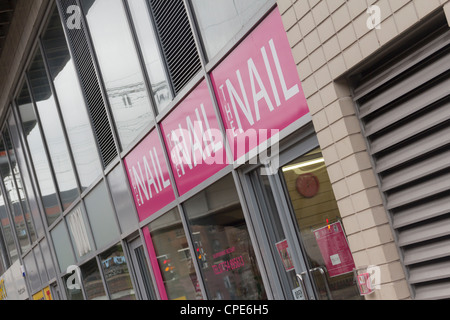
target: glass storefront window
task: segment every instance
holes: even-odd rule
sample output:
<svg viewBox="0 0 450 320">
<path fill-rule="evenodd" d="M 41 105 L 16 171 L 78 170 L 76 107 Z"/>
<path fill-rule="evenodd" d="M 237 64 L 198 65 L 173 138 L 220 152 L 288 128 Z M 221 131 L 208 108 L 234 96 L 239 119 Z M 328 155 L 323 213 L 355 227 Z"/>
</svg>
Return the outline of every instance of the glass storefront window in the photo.
<svg viewBox="0 0 450 320">
<path fill-rule="evenodd" d="M 197 275 L 194 267 L 187 240 L 182 223 L 181 217 L 177 208 L 165 214 L 148 225 L 148 229 L 151 237 L 150 243 L 147 239 L 147 248 L 154 248 L 154 252 L 149 252 L 151 257 L 155 256 L 158 265 L 156 267 L 152 262 L 153 270 L 159 268 L 160 273 L 167 297 L 170 300 L 180 299 L 193 300 L 202 300 L 202 296 Z"/>
<path fill-rule="evenodd" d="M 36 231 L 37 238 L 44 236 L 44 227 L 41 218 L 41 216 L 37 201 L 37 199 L 31 180 L 30 172 L 25 158 L 25 152 L 23 147 L 23 143 L 19 134 L 18 127 L 15 119 L 13 114 L 11 114 L 8 120 L 8 125 L 11 136 L 12 144 L 15 150 L 14 154 L 18 169 L 22 174 L 21 176 L 23 181 L 24 187 L 27 192 L 28 202 Z"/>
<path fill-rule="evenodd" d="M 60 222 L 51 232 L 51 237 L 53 241 L 54 246 L 56 255 L 59 265 L 61 272 L 65 273 L 68 267 L 75 264 L 75 259 L 73 254 L 68 232 L 64 223 L 65 222 Z"/>
<path fill-rule="evenodd" d="M 269 1 L 267 0 L 250 0 L 240 1 L 218 0 L 192 0 L 192 2 L 206 51 L 209 58 L 212 58 L 233 39 L 236 34 L 243 29 L 251 18 Z"/>
<path fill-rule="evenodd" d="M 33 250 L 37 265 L 37 268 L 39 272 L 40 278 L 42 282 L 43 283 L 47 283 L 49 279 L 47 273 L 45 266 L 44 258 L 43 258 L 41 250 L 39 245 L 36 245 Z"/>
<path fill-rule="evenodd" d="M 128 186 L 123 167 L 120 165 L 113 169 L 107 178 L 111 191 L 112 198 L 115 206 L 120 226 L 123 234 L 124 232 L 131 231 L 138 226 L 138 220 L 137 216 Z"/>
<path fill-rule="evenodd" d="M 120 233 L 116 221 L 114 210 L 107 191 L 105 182 L 103 180 L 99 185 L 86 196 L 85 201 L 86 208 L 94 239 L 98 249 L 110 244 L 118 238 Z"/>
<path fill-rule="evenodd" d="M 28 146 L 39 186 L 42 201 L 45 211 L 48 225 L 52 225 L 55 220 L 59 217 L 62 212 L 58 202 L 55 185 L 53 180 L 49 163 L 45 150 L 41 132 L 33 107 L 27 84 L 25 82 L 17 99 L 17 103 L 24 135 Z"/>
<path fill-rule="evenodd" d="M 67 217 L 67 222 L 72 240 L 73 240 L 75 252 L 79 260 L 81 258 L 87 254 L 92 251 L 92 243 L 85 221 L 81 206 L 77 206 Z"/>
<path fill-rule="evenodd" d="M 160 112 L 171 102 L 173 98 L 166 73 L 163 64 L 162 59 L 157 42 L 156 37 L 150 18 L 148 7 L 146 0 L 127 0 L 130 10 L 139 43 L 145 63 L 146 70 L 151 83 L 153 95 L 158 111 Z"/>
<path fill-rule="evenodd" d="M 15 200 L 21 204 L 14 204 L 20 206 L 23 211 L 23 216 L 32 242 L 36 242 L 36 234 L 34 224 L 31 215 L 31 211 L 28 202 L 21 176 L 17 162 L 16 152 L 12 143 L 11 138 L 9 131 L 7 127 L 4 127 L 3 134 L 4 142 L 9 154 L 10 164 L 11 171 L 14 178 L 17 189 L 17 200 Z"/>
<path fill-rule="evenodd" d="M 6 205 L 6 204 L 2 193 L 0 189 L 0 220 L 2 228 L 2 233 L 4 238 L 6 249 L 9 254 L 11 264 L 17 261 L 18 257 L 18 253 L 15 244 L 12 231 L 13 228 L 11 224 Z"/>
<path fill-rule="evenodd" d="M 25 267 L 28 281 L 29 281 L 31 287 L 31 291 L 35 291 L 36 290 L 41 286 L 41 282 L 34 255 L 32 251 L 26 256 L 25 256 L 23 260 Z"/>
<path fill-rule="evenodd" d="M 107 298 L 103 284 L 103 283 L 96 259 L 94 258 L 82 266 L 81 267 L 82 281 L 86 296 L 88 300 L 107 300 Z"/>
<path fill-rule="evenodd" d="M 22 211 L 21 207 L 20 198 L 16 186 L 16 182 L 14 176 L 13 170 L 11 169 L 7 155 L 7 150 L 3 139 L 0 139 L 0 152 L 2 152 L 0 155 L 0 172 L 3 183 L 5 190 L 6 195 L 5 199 L 8 203 L 10 208 L 17 237 L 18 237 L 20 248 L 22 252 L 26 252 L 30 247 L 29 233 L 26 224 Z"/>
<path fill-rule="evenodd" d="M 118 244 L 100 255 L 101 263 L 106 283 L 110 294 L 111 300 L 135 300 L 136 298 L 134 289 L 131 280 L 128 265 L 123 250 L 122 246 Z"/>
<path fill-rule="evenodd" d="M 82 288 L 74 285 L 69 285 L 69 284 L 73 277 L 73 274 L 68 274 L 62 279 L 66 291 L 67 299 L 71 301 L 84 300 L 83 294 L 81 289 Z"/>
<path fill-rule="evenodd" d="M 192 234 L 191 235 L 205 283 L 206 290 L 210 299 L 225 300 L 260 300 L 267 299 L 265 290 L 241 206 L 232 176 L 229 175 L 186 202 L 184 205 Z"/>
<path fill-rule="evenodd" d="M 143 72 L 141 68 L 122 0 L 81 0 L 87 20 L 98 60 L 119 136 L 123 149 L 127 148 L 140 133 L 147 127 L 153 119 L 151 104 L 144 80 Z"/>
<path fill-rule="evenodd" d="M 355 284 L 353 275 L 354 261 L 347 243 L 345 231 L 341 222 L 340 214 L 322 154 L 320 149 L 315 149 L 282 168 L 282 176 L 292 207 L 297 228 L 300 232 L 299 236 L 304 246 L 306 258 L 312 275 L 318 291 L 319 299 L 333 299 L 337 300 L 356 299 L 362 299 Z"/>
<path fill-rule="evenodd" d="M 43 258 L 44 259 L 47 272 L 49 279 L 56 277 L 56 272 L 51 255 L 50 250 L 47 239 L 43 239 L 40 243 L 42 252 Z"/>
<path fill-rule="evenodd" d="M 56 104 L 45 69 L 43 58 L 40 50 L 37 50 L 30 68 L 28 72 L 32 94 L 35 101 L 39 118 L 45 138 L 55 175 L 58 184 L 62 205 L 64 209 L 68 208 L 79 195 L 77 183 L 69 152 Z"/>
<path fill-rule="evenodd" d="M 44 51 L 49 68 L 49 72 L 54 85 L 60 109 L 64 122 L 81 186 L 83 190 L 89 187 L 94 180 L 100 175 L 102 170 L 96 144 L 87 112 L 87 108 L 83 96 L 76 71 L 68 49 L 64 33 L 57 10 L 55 10 L 50 21 L 49 26 L 42 39 Z"/>
</svg>

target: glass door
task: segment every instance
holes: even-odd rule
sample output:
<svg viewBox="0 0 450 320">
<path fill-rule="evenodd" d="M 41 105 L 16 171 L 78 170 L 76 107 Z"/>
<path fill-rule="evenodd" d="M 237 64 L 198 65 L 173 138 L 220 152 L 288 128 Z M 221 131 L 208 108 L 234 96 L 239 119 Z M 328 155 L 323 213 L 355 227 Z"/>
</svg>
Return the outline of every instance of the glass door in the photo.
<svg viewBox="0 0 450 320">
<path fill-rule="evenodd" d="M 156 300 L 157 298 L 153 285 L 152 281 L 149 267 L 146 258 L 144 248 L 142 242 L 140 238 L 139 238 L 130 243 L 130 251 L 133 269 L 134 269 L 136 277 L 138 289 L 139 291 L 141 300 Z"/>
<path fill-rule="evenodd" d="M 281 155 L 279 173 L 269 176 L 261 175 L 261 170 L 255 170 L 249 173 L 246 179 L 250 186 L 252 201 L 249 205 L 257 214 L 260 223 L 264 226 L 266 242 L 280 283 L 278 290 L 282 293 L 285 299 L 306 300 L 304 299 L 336 300 L 361 299 L 359 292 L 353 277 L 354 262 L 347 241 L 345 232 L 321 151 L 318 147 L 299 157 L 298 151 L 289 151 Z"/>
</svg>

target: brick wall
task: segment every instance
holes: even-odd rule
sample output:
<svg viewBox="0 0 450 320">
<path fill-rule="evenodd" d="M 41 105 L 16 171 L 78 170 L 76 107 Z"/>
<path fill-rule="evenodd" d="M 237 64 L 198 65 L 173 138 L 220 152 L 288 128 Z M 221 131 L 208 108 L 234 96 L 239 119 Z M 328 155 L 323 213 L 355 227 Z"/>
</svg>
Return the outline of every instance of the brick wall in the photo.
<svg viewBox="0 0 450 320">
<path fill-rule="evenodd" d="M 376 54 L 380 48 L 387 46 L 429 14 L 444 7 L 450 15 L 450 0 L 444 0 L 288 0 L 277 0 L 278 5 L 283 17 L 283 21 L 291 46 L 293 54 L 308 102 L 320 145 L 323 151 L 330 178 L 357 267 L 376 265 L 381 267 L 381 289 L 367 299 L 410 299 L 410 292 L 400 260 L 398 251 L 381 196 L 355 111 L 348 85 L 339 79 L 342 75 L 367 58 Z M 381 10 L 381 29 L 369 29 L 366 24 L 369 17 L 367 10 L 370 5 L 378 5 Z"/>
</svg>

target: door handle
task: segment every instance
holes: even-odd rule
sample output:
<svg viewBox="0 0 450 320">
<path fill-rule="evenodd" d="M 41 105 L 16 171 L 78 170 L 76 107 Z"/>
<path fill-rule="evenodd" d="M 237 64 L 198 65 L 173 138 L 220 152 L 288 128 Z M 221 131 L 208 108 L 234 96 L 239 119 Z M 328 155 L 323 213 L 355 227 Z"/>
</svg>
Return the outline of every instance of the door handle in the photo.
<svg viewBox="0 0 450 320">
<path fill-rule="evenodd" d="M 296 274 L 296 276 L 299 282 L 306 300 L 310 300 L 309 296 L 307 292 L 306 286 L 304 281 L 303 276 L 306 275 L 306 271 L 299 274 Z"/>
<path fill-rule="evenodd" d="M 310 269 L 310 273 L 311 272 L 319 271 L 323 279 L 325 286 L 328 298 L 331 300 L 333 300 L 330 288 L 329 287 L 328 281 L 324 270 L 323 267 L 319 267 L 321 266 L 314 268 Z"/>
</svg>

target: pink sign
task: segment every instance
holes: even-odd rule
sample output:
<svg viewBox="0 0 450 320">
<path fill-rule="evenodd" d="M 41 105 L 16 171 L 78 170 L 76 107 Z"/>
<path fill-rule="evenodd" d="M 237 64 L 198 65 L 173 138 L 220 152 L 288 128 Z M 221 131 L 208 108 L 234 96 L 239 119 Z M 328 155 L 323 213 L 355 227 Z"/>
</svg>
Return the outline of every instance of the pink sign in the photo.
<svg viewBox="0 0 450 320">
<path fill-rule="evenodd" d="M 162 123 L 161 127 L 165 142 L 170 158 L 176 184 L 181 196 L 225 167 L 227 164 L 223 138 L 208 89 L 205 79 Z"/>
<path fill-rule="evenodd" d="M 132 187 L 134 199 L 140 220 L 141 221 L 147 218 L 174 200 L 175 196 L 170 180 L 168 169 L 164 156 L 163 150 L 156 131 L 153 131 L 127 156 L 124 162 L 128 175 L 129 182 Z"/>
<path fill-rule="evenodd" d="M 291 257 L 289 246 L 287 240 L 283 240 L 283 241 L 276 243 L 276 246 L 286 271 L 290 271 L 294 269 L 294 266 Z"/>
<path fill-rule="evenodd" d="M 213 71 L 211 76 L 214 88 L 218 101 L 228 138 L 235 160 L 252 150 L 309 112 L 289 43 L 284 29 L 279 11 L 275 9 L 217 68 Z M 246 147 L 241 147 L 246 139 L 250 141 Z"/>
<path fill-rule="evenodd" d="M 314 231 L 315 237 L 317 242 L 330 277 L 337 276 L 346 273 L 352 272 L 355 267 L 353 257 L 348 245 L 341 223 L 338 222 Z"/>
</svg>

